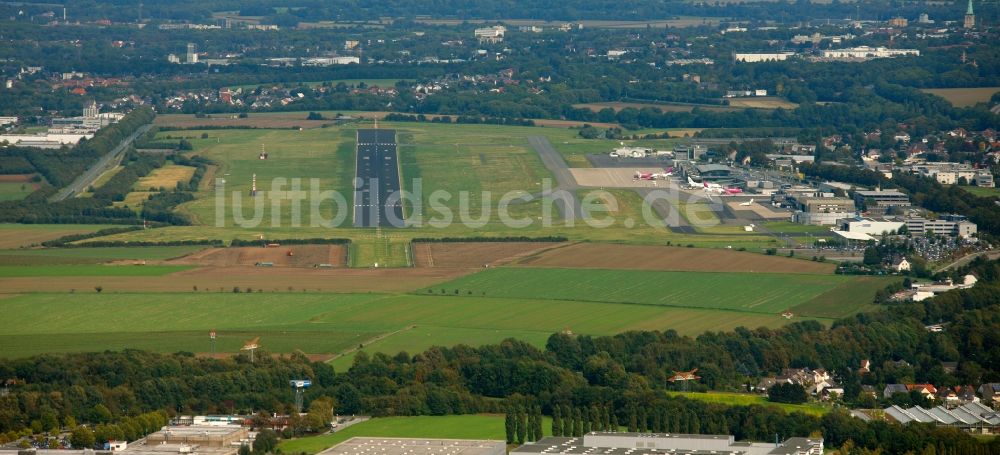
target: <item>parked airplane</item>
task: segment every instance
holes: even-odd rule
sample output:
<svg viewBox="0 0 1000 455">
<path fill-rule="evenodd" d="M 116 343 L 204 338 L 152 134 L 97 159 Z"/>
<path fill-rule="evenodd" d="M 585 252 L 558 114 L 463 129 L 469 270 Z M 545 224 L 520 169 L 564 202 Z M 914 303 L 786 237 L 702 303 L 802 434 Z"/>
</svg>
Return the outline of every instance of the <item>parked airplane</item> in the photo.
<svg viewBox="0 0 1000 455">
<path fill-rule="evenodd" d="M 739 204 L 739 206 L 750 206 L 754 203 L 754 199 L 752 197 L 749 201 L 745 202 Z"/>
<path fill-rule="evenodd" d="M 659 179 L 665 179 L 669 177 L 673 176 L 673 172 L 674 168 L 673 167 L 669 167 L 669 168 L 664 169 L 664 171 L 660 173 L 655 173 L 654 176 Z"/>
<path fill-rule="evenodd" d="M 634 175 L 634 180 L 653 180 L 657 179 L 656 174 L 649 172 L 641 172 L 637 171 Z"/>
<path fill-rule="evenodd" d="M 698 183 L 692 180 L 689 175 L 687 179 L 688 185 L 691 189 L 703 188 L 707 190 L 711 190 L 722 189 L 721 185 L 714 183 L 707 182 Z"/>
</svg>

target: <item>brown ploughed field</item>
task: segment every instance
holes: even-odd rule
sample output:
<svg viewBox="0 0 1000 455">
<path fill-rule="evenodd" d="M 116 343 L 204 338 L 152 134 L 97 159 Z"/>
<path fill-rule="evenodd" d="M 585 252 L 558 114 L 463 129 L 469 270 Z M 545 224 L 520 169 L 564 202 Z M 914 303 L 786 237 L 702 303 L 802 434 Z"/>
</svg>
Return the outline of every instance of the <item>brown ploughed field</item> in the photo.
<svg viewBox="0 0 1000 455">
<path fill-rule="evenodd" d="M 346 265 L 346 245 L 290 245 L 269 248 L 251 247 L 210 248 L 170 261 L 169 264 L 184 265 L 196 265 L 221 267 L 236 266 L 253 266 L 259 263 L 266 262 L 272 263 L 274 267 L 314 267 L 320 264 L 329 264 L 335 267 L 342 267 Z"/>
<path fill-rule="evenodd" d="M 440 243 L 433 242 L 429 243 L 412 243 L 415 267 L 439 267 L 449 268 L 482 267 L 486 265 L 497 265 L 510 262 L 519 258 L 551 248 L 560 244 L 545 242 L 494 242 Z"/>
</svg>

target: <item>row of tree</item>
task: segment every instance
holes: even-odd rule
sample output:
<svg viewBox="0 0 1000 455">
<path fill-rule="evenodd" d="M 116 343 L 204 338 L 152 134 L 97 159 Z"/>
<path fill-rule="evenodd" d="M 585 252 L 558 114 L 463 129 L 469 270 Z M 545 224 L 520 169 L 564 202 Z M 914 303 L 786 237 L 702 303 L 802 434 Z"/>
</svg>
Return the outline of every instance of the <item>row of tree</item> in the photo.
<svg viewBox="0 0 1000 455">
<path fill-rule="evenodd" d="M 537 405 L 530 405 L 526 408 L 521 406 L 507 407 L 505 414 L 505 426 L 506 440 L 508 444 L 523 444 L 530 441 L 537 441 L 544 438 L 542 420 L 541 407 Z"/>
</svg>

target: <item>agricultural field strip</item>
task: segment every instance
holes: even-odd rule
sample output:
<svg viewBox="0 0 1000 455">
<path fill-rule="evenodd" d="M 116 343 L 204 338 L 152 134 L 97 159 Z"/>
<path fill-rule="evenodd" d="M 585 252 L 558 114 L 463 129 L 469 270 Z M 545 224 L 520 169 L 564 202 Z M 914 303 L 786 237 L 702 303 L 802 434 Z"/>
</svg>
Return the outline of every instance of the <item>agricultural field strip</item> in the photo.
<svg viewBox="0 0 1000 455">
<path fill-rule="evenodd" d="M 682 316 L 695 319 L 718 317 L 719 310 L 700 308 L 693 311 L 662 306 L 594 302 L 466 297 L 431 297 L 407 295 L 329 294 L 235 294 L 212 293 L 123 294 L 28 294 L 3 300 L 1 304 L 7 314 L 17 315 L 17 321 L 9 319 L 0 322 L 0 332 L 12 335 L 51 333 L 106 333 L 109 327 L 122 327 L 122 332 L 209 330 L 324 332 L 346 331 L 372 333 L 392 332 L 406 326 L 472 329 L 490 331 L 556 332 L 570 326 L 581 333 L 612 334 L 627 329 L 664 326 Z M 137 294 L 151 304 L 139 307 L 134 304 Z M 525 312 L 531 312 L 530 321 L 523 318 Z M 105 322 L 99 325 L 92 324 L 95 318 Z M 237 306 L 241 311 L 232 313 Z"/>
<path fill-rule="evenodd" d="M 583 301 L 692 308 L 702 308 L 761 313 L 778 313 L 796 305 L 809 301 L 833 289 L 841 282 L 850 278 L 837 276 L 778 274 L 746 274 L 727 272 L 701 272 L 629 271 L 598 269 L 557 269 L 500 267 L 457 279 L 422 291 L 426 293 L 441 289 L 451 292 L 455 290 L 488 297 L 525 298 Z M 683 290 L 671 283 L 685 283 Z M 718 292 L 728 288 L 731 292 L 724 294 Z M 510 283 L 519 283 L 517 287 L 509 287 Z"/>
</svg>

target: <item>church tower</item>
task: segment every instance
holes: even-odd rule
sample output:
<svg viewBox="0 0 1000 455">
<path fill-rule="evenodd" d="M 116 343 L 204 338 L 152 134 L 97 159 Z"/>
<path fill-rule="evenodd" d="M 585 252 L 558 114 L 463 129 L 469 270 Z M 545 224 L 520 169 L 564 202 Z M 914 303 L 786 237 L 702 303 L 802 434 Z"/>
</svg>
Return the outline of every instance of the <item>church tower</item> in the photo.
<svg viewBox="0 0 1000 455">
<path fill-rule="evenodd" d="M 969 0 L 967 9 L 966 13 L 964 17 L 964 28 L 971 29 L 975 27 L 975 13 L 974 15 L 972 0 Z"/>
</svg>

